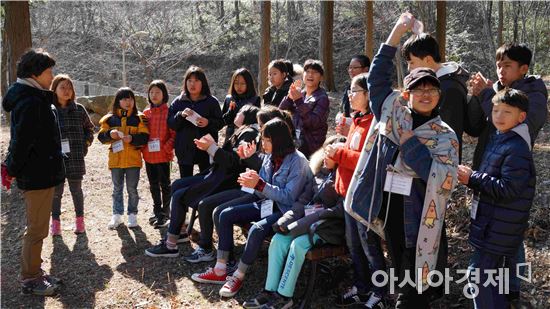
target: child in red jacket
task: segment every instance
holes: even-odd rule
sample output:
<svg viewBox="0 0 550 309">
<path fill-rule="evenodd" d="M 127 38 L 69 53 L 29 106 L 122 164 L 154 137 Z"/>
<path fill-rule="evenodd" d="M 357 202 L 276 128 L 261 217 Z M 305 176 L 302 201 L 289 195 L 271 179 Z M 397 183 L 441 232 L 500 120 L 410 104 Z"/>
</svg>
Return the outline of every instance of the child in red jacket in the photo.
<svg viewBox="0 0 550 309">
<path fill-rule="evenodd" d="M 153 200 L 154 215 L 149 218 L 149 223 L 157 227 L 163 227 L 167 225 L 170 212 L 171 189 L 170 170 L 170 164 L 174 155 L 173 150 L 175 134 L 173 130 L 168 128 L 167 122 L 168 114 L 168 109 L 167 102 L 169 98 L 166 85 L 163 80 L 155 80 L 149 85 L 148 94 L 149 107 L 143 112 L 147 121 L 147 125 L 150 133 L 147 146 L 142 148 L 143 157 L 146 163 L 146 171 Z"/>
</svg>

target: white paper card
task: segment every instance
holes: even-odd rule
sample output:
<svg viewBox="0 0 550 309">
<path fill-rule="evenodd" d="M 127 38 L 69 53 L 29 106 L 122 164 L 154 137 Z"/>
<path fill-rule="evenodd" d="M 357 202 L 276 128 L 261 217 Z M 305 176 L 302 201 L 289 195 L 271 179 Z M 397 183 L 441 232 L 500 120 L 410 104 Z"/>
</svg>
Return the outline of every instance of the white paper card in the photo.
<svg viewBox="0 0 550 309">
<path fill-rule="evenodd" d="M 261 213 L 261 217 L 262 219 L 269 216 L 273 213 L 273 201 L 271 200 L 265 200 L 261 203 L 260 207 Z"/>
<path fill-rule="evenodd" d="M 186 117 L 186 121 L 187 120 L 193 124 L 193 125 L 197 126 L 197 122 L 200 117 L 202 116 L 195 112 L 192 113 L 192 114 Z"/>
<path fill-rule="evenodd" d="M 148 142 L 148 148 L 149 152 L 159 152 L 160 150 L 160 140 L 158 139 L 154 139 Z"/>
<path fill-rule="evenodd" d="M 70 147 L 69 140 L 67 139 L 62 139 L 61 142 L 62 149 L 62 153 L 67 154 L 65 153 L 70 153 Z"/>
<path fill-rule="evenodd" d="M 117 141 L 112 143 L 112 149 L 113 153 L 117 153 L 123 150 L 124 148 L 122 139 Z"/>
<path fill-rule="evenodd" d="M 358 151 L 360 146 L 361 136 L 362 135 L 358 132 L 355 132 L 352 137 L 351 140 L 350 145 L 350 149 L 356 151 Z"/>
<path fill-rule="evenodd" d="M 412 183 L 413 178 L 408 176 L 402 175 L 389 171 L 388 170 L 386 177 L 384 188 L 384 191 L 398 194 L 402 195 L 409 196 L 411 191 Z"/>
<path fill-rule="evenodd" d="M 241 187 L 241 190 L 248 193 L 253 194 L 254 194 L 254 190 L 255 191 L 253 188 L 245 187 Z"/>
<path fill-rule="evenodd" d="M 301 131 L 300 129 L 296 129 L 295 132 L 297 140 L 298 139 L 300 139 Z"/>
<path fill-rule="evenodd" d="M 472 200 L 471 211 L 471 218 L 475 220 L 476 218 L 477 211 L 479 203 L 479 198 L 476 196 L 474 196 Z"/>
</svg>

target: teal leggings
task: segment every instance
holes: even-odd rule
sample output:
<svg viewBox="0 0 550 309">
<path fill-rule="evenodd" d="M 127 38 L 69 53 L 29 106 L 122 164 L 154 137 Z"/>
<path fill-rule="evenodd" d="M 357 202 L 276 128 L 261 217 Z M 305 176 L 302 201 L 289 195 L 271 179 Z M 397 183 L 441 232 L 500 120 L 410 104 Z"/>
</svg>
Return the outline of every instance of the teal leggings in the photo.
<svg viewBox="0 0 550 309">
<path fill-rule="evenodd" d="M 272 292 L 276 291 L 280 294 L 286 297 L 291 297 L 293 296 L 296 283 L 307 253 L 311 247 L 309 240 L 308 235 L 302 235 L 295 238 L 289 235 L 285 235 L 277 233 L 272 239 L 269 247 L 268 268 L 265 289 Z M 314 243 L 323 240 L 315 233 L 313 237 Z"/>
</svg>

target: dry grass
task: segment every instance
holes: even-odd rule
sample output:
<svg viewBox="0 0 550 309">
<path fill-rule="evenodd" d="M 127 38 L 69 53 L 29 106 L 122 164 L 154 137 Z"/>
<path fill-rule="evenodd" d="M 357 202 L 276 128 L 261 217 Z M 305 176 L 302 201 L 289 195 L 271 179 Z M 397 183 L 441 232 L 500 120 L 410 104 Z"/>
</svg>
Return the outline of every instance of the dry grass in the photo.
<svg viewBox="0 0 550 309">
<path fill-rule="evenodd" d="M 87 234 L 76 236 L 71 230 L 74 218 L 71 196 L 67 189 L 63 198 L 62 219 L 63 237 L 45 238 L 42 256 L 44 260 L 43 268 L 65 281 L 65 286 L 57 297 L 22 296 L 18 284 L 20 246 L 25 224 L 25 216 L 21 192 L 14 188 L 10 192 L 2 191 L 1 215 L 2 238 L 1 251 L 1 304 L 2 308 L 91 308 L 238 308 L 241 303 L 263 287 L 267 268 L 266 246 L 252 269 L 242 291 L 233 299 L 221 299 L 218 295 L 219 286 L 196 284 L 190 278 L 192 273 L 204 270 L 209 264 L 190 265 L 180 258 L 166 259 L 156 259 L 145 256 L 143 251 L 159 240 L 161 231 L 154 229 L 146 223 L 152 212 L 152 203 L 144 169 L 139 185 L 140 199 L 138 220 L 141 227 L 130 230 L 124 226 L 115 231 L 110 231 L 106 227 L 111 215 L 111 200 L 112 186 L 107 165 L 107 149 L 96 140 L 93 144 L 86 159 L 88 172 L 83 183 L 85 195 L 85 206 Z M 532 262 L 535 281 L 531 284 L 523 284 L 523 297 L 535 307 L 548 307 L 550 292 L 550 252 L 549 248 L 550 214 L 550 125 L 547 124 L 539 138 L 535 153 L 538 172 L 538 187 L 529 238 L 526 242 L 527 260 Z M 454 194 L 453 202 L 448 212 L 447 232 L 450 237 L 449 264 L 453 269 L 465 269 L 470 252 L 467 242 L 468 212 L 464 206 L 468 201 L 463 187 Z M 332 296 L 343 286 L 350 284 L 352 273 L 347 260 L 335 260 L 330 263 L 335 268 L 334 276 L 320 276 L 316 286 L 313 308 L 332 308 Z M 434 308 L 470 308 L 472 303 L 461 295 L 461 287 L 451 282 L 451 294 L 436 304 Z M 2 128 L 2 158 L 5 154 L 10 133 L 9 128 Z M 245 240 L 240 231 L 236 229 L 238 255 L 242 251 Z M 185 244 L 179 247 L 184 255 L 192 251 L 191 245 Z M 469 157 L 474 146 L 471 142 L 466 144 L 465 157 Z M 300 279 L 297 295 L 301 295 L 305 282 L 303 274 Z M 177 166 L 172 167 L 172 180 L 177 178 Z M 334 112 L 329 122 L 334 123 Z"/>
</svg>

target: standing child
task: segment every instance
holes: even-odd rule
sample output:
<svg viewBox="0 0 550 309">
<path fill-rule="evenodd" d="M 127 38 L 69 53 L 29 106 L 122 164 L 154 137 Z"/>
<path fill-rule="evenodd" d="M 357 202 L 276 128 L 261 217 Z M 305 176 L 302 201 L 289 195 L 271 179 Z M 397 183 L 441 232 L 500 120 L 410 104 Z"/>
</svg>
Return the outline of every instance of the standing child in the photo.
<svg viewBox="0 0 550 309">
<path fill-rule="evenodd" d="M 168 126 L 176 132 L 175 145 L 174 147 L 178 162 L 181 178 L 192 176 L 194 165 L 198 163 L 200 172 L 205 171 L 210 165 L 208 153 L 197 148 L 194 143 L 194 139 L 199 139 L 209 133 L 217 143 L 218 137 L 218 132 L 223 126 L 222 114 L 218 100 L 211 94 L 207 79 L 203 69 L 196 66 L 190 66 L 185 74 L 182 93 L 171 104 L 169 109 Z"/>
<path fill-rule="evenodd" d="M 225 134 L 226 139 L 230 138 L 235 130 L 234 120 L 237 114 L 242 107 L 247 104 L 250 104 L 260 108 L 260 99 L 256 94 L 253 78 L 250 72 L 245 68 L 240 68 L 233 73 L 229 89 L 223 105 L 222 112 L 224 122 L 227 126 Z"/>
<path fill-rule="evenodd" d="M 149 131 L 149 139 L 146 147 L 142 148 L 143 157 L 145 162 L 147 175 L 154 206 L 153 204 L 154 215 L 149 218 L 149 223 L 157 227 L 163 227 L 167 225 L 170 212 L 171 182 L 170 177 L 170 163 L 174 157 L 173 148 L 175 136 L 175 132 L 168 128 L 167 122 L 168 116 L 168 109 L 167 102 L 169 97 L 166 85 L 163 80 L 155 80 L 149 85 L 148 94 L 149 107 L 143 111 Z"/>
<path fill-rule="evenodd" d="M 445 218 L 446 204 L 456 183 L 456 170 L 458 162 L 458 144 L 456 135 L 448 125 L 441 120 L 438 111 L 438 104 L 440 96 L 440 83 L 434 71 L 423 67 L 414 69 L 404 79 L 405 91 L 392 90 L 392 80 L 393 60 L 402 35 L 412 28 L 414 17 L 409 13 L 402 13 L 386 42 L 374 58 L 368 77 L 368 87 L 371 110 L 379 126 L 376 135 L 372 134 L 374 140 L 368 137 L 365 145 L 367 160 L 365 168 L 353 176 L 358 177 L 357 186 L 346 198 L 346 205 L 350 199 L 351 208 L 346 206 L 346 211 L 350 212 L 354 217 L 385 237 L 393 265 L 399 282 L 403 281 L 408 272 L 413 283 L 398 287 L 397 308 L 427 308 L 436 291 L 432 288 L 428 289 L 427 274 L 434 269 L 442 271 L 444 264 L 439 253 L 440 246 L 447 246 L 441 239 Z M 419 270 L 422 275 L 416 277 Z"/>
<path fill-rule="evenodd" d="M 132 90 L 126 86 L 117 91 L 111 111 L 100 120 L 100 124 L 101 128 L 97 138 L 104 144 L 109 144 L 109 160 L 108 165 L 111 172 L 113 184 L 113 215 L 111 220 L 108 225 L 108 229 L 116 229 L 122 222 L 122 216 L 124 212 L 123 194 L 124 182 L 126 178 L 126 186 L 128 194 L 128 227 L 138 227 L 137 217 L 139 197 L 137 189 L 139 178 L 140 169 L 142 165 L 141 148 L 148 143 L 149 133 L 142 113 L 138 112 L 135 102 L 135 96 Z"/>
<path fill-rule="evenodd" d="M 471 222 L 469 240 L 474 248 L 474 252 L 471 258 L 469 270 L 479 270 L 479 276 L 474 284 L 478 287 L 478 293 L 474 300 L 475 308 L 509 308 L 507 295 L 499 293 L 498 285 L 484 285 L 488 282 L 488 272 L 504 267 L 507 260 L 516 256 L 518 247 L 522 244 L 524 233 L 528 225 L 529 214 L 535 192 L 536 174 L 531 151 L 531 143 L 528 127 L 524 122 L 529 109 L 529 102 L 526 94 L 516 89 L 504 88 L 493 97 L 492 122 L 497 131 L 491 135 L 478 170 L 473 170 L 466 166 L 460 165 L 458 169 L 458 180 L 475 191 L 471 211 Z"/>
<path fill-rule="evenodd" d="M 320 86 L 324 73 L 324 68 L 322 62 L 317 60 L 309 59 L 304 62 L 304 69 L 303 78 L 305 86 L 304 90 L 301 89 L 301 80 L 295 81 L 290 87 L 288 95 L 281 103 L 278 108 L 290 111 L 293 116 L 293 121 L 296 132 L 296 136 L 299 142 L 299 150 L 308 158 L 314 152 L 321 147 L 325 140 L 328 129 L 329 100 L 325 90 Z"/>
<path fill-rule="evenodd" d="M 94 126 L 89 117 L 88 113 L 82 105 L 75 102 L 75 94 L 72 81 L 68 75 L 60 74 L 54 78 L 50 89 L 55 93 L 56 101 L 54 103 L 57 111 L 61 136 L 62 151 L 64 154 L 64 159 L 66 175 L 74 205 L 76 215 L 74 232 L 78 234 L 85 232 L 84 216 L 84 197 L 82 189 L 82 182 L 83 176 L 86 172 L 84 159 L 93 140 Z M 64 189 L 64 182 L 56 186 L 52 204 L 52 219 L 50 232 L 52 236 L 61 235 L 61 225 L 60 221 L 61 209 L 61 201 Z"/>
</svg>

